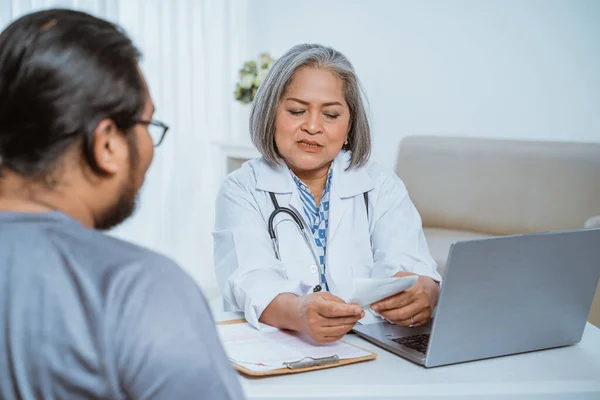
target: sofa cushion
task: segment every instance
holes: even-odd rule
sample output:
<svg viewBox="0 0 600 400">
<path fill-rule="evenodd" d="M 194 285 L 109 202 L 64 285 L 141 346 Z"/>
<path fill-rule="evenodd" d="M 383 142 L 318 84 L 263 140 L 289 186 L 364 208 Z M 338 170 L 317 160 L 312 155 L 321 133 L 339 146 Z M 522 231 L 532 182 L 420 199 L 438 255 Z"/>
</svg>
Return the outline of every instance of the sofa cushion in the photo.
<svg viewBox="0 0 600 400">
<path fill-rule="evenodd" d="M 491 235 L 473 232 L 447 229 L 437 228 L 424 228 L 424 232 L 426 237 L 427 243 L 432 256 L 438 265 L 438 271 L 443 277 L 443 274 L 450 248 L 453 242 L 467 240 L 479 239 L 481 238 L 490 237 Z"/>
<path fill-rule="evenodd" d="M 461 138 L 456 137 L 413 136 L 402 139 L 396 172 L 406 185 L 411 198 L 421 215 L 424 226 L 456 229 L 500 235 L 582 228 L 587 219 L 600 213 L 600 143 L 579 143 Z"/>
</svg>

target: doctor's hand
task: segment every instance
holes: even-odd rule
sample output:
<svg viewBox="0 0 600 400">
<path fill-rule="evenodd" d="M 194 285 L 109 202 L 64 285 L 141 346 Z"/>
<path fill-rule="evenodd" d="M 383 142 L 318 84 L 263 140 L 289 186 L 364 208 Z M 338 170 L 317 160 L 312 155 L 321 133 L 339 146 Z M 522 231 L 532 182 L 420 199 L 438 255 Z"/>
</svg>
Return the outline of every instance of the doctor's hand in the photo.
<svg viewBox="0 0 600 400">
<path fill-rule="evenodd" d="M 358 320 L 364 317 L 364 312 L 360 306 L 356 304 L 348 304 L 338 297 L 326 292 L 318 292 L 302 296 L 297 298 L 297 307 L 299 322 L 299 331 L 308 335 L 314 340 L 321 343 L 327 343 L 337 341 L 350 331 Z"/>
<path fill-rule="evenodd" d="M 426 276 L 419 276 L 417 282 L 410 288 L 402 292 L 372 304 L 370 308 L 397 325 L 415 327 L 423 325 L 428 322 L 437 303 L 439 292 L 439 287 L 436 281 Z M 414 275 L 413 273 L 400 272 L 394 275 L 396 277 Z"/>
</svg>

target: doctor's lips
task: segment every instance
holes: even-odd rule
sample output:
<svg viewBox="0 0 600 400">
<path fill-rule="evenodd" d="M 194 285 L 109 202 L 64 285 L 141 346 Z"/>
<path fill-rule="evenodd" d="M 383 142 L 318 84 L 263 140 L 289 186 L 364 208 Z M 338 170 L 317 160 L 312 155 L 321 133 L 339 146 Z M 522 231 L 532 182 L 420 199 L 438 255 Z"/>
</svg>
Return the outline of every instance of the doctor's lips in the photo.
<svg viewBox="0 0 600 400">
<path fill-rule="evenodd" d="M 308 140 L 301 140 L 296 143 L 300 146 L 300 147 L 306 150 L 313 151 L 317 151 L 324 147 L 318 143 L 319 142 Z"/>
</svg>

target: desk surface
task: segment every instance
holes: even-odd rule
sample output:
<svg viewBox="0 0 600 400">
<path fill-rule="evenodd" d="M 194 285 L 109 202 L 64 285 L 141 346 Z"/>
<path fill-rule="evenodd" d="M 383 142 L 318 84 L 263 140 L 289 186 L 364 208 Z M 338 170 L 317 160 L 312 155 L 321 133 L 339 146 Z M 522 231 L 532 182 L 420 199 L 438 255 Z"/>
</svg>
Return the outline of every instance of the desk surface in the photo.
<svg viewBox="0 0 600 400">
<path fill-rule="evenodd" d="M 429 369 L 412 363 L 370 343 L 353 334 L 345 336 L 344 340 L 375 352 L 379 355 L 376 360 L 319 371 L 265 378 L 250 379 L 242 376 L 240 380 L 249 399 L 313 399 L 318 398 L 339 399 L 448 398 L 470 398 L 501 399 L 505 398 L 568 399 L 600 399 L 600 329 L 588 323 L 582 341 L 577 345 Z M 218 313 L 215 317 L 219 321 L 242 317 L 240 313 Z"/>
</svg>

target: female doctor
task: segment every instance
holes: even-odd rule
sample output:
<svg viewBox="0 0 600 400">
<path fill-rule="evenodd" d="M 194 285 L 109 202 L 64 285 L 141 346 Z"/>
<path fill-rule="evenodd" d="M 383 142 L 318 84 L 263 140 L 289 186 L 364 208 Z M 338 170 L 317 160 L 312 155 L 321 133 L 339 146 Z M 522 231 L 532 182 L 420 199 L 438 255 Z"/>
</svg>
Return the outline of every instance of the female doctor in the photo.
<svg viewBox="0 0 600 400">
<path fill-rule="evenodd" d="M 251 137 L 263 157 L 248 162 L 227 177 L 218 194 L 214 235 L 216 275 L 225 301 L 235 309 L 243 311 L 248 322 L 259 328 L 259 322 L 280 328 L 303 332 L 319 342 L 332 342 L 345 335 L 364 314 L 360 306 L 346 303 L 352 294 L 354 278 L 381 278 L 418 275 L 417 283 L 408 290 L 370 305 L 372 309 L 396 324 L 413 327 L 427 323 L 437 302 L 440 278 L 425 241 L 420 218 L 407 193 L 405 186 L 395 174 L 370 161 L 370 130 L 360 86 L 353 67 L 344 55 L 329 47 L 305 44 L 293 47 L 275 63 L 260 87 L 253 103 L 250 120 Z"/>
</svg>

